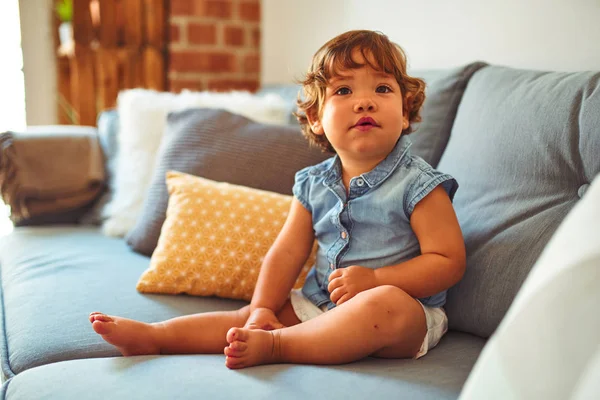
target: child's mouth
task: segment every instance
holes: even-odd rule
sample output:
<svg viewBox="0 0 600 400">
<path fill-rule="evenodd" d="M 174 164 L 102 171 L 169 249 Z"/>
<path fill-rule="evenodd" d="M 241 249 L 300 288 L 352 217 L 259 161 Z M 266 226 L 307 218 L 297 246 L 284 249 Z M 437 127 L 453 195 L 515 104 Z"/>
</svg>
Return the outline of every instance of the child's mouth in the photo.
<svg viewBox="0 0 600 400">
<path fill-rule="evenodd" d="M 353 127 L 361 131 L 367 131 L 378 126 L 374 119 L 373 119 L 369 117 L 364 117 L 360 119 L 359 120 Z"/>
<path fill-rule="evenodd" d="M 375 127 L 374 125 L 370 124 L 364 124 L 360 125 L 357 125 L 354 127 L 360 131 L 367 131 Z"/>
</svg>

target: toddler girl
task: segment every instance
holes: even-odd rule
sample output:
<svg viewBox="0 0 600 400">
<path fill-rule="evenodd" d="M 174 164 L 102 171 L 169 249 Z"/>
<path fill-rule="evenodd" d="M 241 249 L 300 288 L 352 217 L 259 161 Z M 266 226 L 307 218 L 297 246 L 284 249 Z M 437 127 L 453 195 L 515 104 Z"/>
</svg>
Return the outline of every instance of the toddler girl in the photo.
<svg viewBox="0 0 600 400">
<path fill-rule="evenodd" d="M 240 368 L 269 363 L 341 364 L 370 356 L 390 358 L 421 357 L 437 344 L 447 329 L 447 318 L 443 308 L 447 290 L 461 279 L 465 269 L 465 246 L 451 202 L 458 185 L 451 176 L 438 172 L 420 158 L 410 153 L 411 123 L 420 121 L 419 113 L 424 99 L 424 81 L 407 75 L 405 56 L 401 48 L 377 31 L 350 31 L 330 40 L 316 53 L 303 83 L 304 101 L 299 101 L 298 117 L 304 134 L 310 142 L 334 153 L 335 157 L 297 172 L 293 189 L 294 197 L 287 220 L 264 260 L 251 304 L 237 311 L 194 314 L 152 324 L 96 313 L 90 314 L 93 329 L 124 355 L 190 353 L 225 353 L 227 368 Z M 291 290 L 316 238 L 318 242 L 317 260 L 301 290 Z"/>
</svg>

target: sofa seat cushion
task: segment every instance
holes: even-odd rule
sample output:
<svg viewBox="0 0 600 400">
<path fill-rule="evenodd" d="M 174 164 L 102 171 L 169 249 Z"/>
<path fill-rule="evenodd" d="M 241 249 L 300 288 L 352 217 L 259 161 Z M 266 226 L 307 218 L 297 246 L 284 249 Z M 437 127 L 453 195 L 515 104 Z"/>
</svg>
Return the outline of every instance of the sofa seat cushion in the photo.
<svg viewBox="0 0 600 400">
<path fill-rule="evenodd" d="M 6 378 L 33 367 L 59 361 L 95 357 L 106 357 L 120 355 L 114 347 L 106 343 L 92 329 L 87 317 L 91 311 L 99 311 L 149 322 L 162 320 L 182 315 L 208 311 L 237 309 L 247 303 L 215 298 L 163 295 L 146 295 L 136 292 L 136 282 L 149 263 L 149 258 L 132 252 L 123 240 L 103 236 L 97 227 L 58 227 L 16 228 L 11 235 L 0 238 L 0 262 L 2 285 L 2 310 L 4 326 L 0 331 L 0 339 L 3 372 Z"/>
<path fill-rule="evenodd" d="M 7 400 L 42 398 L 63 399 L 128 399 L 132 398 L 149 399 L 305 399 L 309 398 L 350 399 L 361 398 L 456 399 L 476 358 L 484 344 L 483 340 L 470 335 L 451 332 L 440 342 L 439 346 L 419 360 L 390 360 L 369 358 L 355 363 L 340 366 L 278 365 L 261 366 L 242 370 L 229 370 L 224 366 L 224 356 L 212 355 L 122 357 L 61 362 L 31 369 L 18 375 L 6 383 L 3 388 Z"/>
<path fill-rule="evenodd" d="M 261 397 L 276 394 L 281 398 L 301 397 L 308 392 L 321 393 L 326 390 L 334 390 L 334 397 L 346 397 L 358 390 L 368 393 L 416 393 L 411 398 L 456 398 L 484 343 L 482 339 L 467 334 L 451 333 L 430 353 L 420 360 L 367 360 L 344 366 L 328 368 L 312 366 L 270 366 L 230 372 L 224 365 L 224 356 L 179 356 L 116 358 L 101 358 L 119 356 L 118 352 L 93 332 L 88 321 L 89 312 L 96 310 L 150 322 L 198 312 L 236 309 L 247 303 L 216 298 L 164 295 L 142 295 L 135 290 L 135 284 L 143 270 L 147 268 L 150 259 L 130 251 L 123 240 L 103 236 L 98 228 L 74 227 L 18 228 L 0 241 L 0 264 L 2 275 L 2 325 L 0 341 L 4 375 L 9 379 L 7 398 L 129 398 L 134 391 L 138 397 L 163 398 L 197 398 L 199 393 L 207 393 L 207 398 L 240 397 L 249 392 Z"/>
</svg>

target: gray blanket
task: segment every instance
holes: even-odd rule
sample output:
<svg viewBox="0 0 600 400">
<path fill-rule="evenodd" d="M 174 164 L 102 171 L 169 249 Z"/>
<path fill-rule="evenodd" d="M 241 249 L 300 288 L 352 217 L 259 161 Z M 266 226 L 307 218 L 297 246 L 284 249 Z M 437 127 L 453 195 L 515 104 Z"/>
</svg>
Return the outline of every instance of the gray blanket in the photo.
<svg viewBox="0 0 600 400">
<path fill-rule="evenodd" d="M 24 219 L 73 210 L 86 205 L 93 201 L 103 189 L 105 176 L 102 151 L 98 143 L 96 135 L 88 132 L 66 133 L 51 132 L 42 129 L 30 128 L 23 133 L 7 132 L 0 134 L 0 193 L 4 202 L 11 207 L 11 220 L 16 223 Z"/>
</svg>

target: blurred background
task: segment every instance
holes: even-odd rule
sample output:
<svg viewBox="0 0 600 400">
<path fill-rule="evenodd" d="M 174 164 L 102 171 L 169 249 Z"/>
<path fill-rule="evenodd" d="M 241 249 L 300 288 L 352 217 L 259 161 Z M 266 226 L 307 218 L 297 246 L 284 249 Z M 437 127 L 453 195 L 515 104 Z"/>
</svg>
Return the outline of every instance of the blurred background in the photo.
<svg viewBox="0 0 600 400">
<path fill-rule="evenodd" d="M 94 125 L 99 111 L 114 107 L 119 90 L 137 87 L 176 92 L 183 90 L 255 90 L 263 85 L 289 83 L 302 77 L 313 53 L 328 39 L 349 29 L 373 29 L 382 31 L 407 50 L 410 69 L 448 68 L 477 60 L 519 68 L 566 71 L 600 70 L 600 0 L 422 0 L 114 0 L 0 0 L 0 131 L 21 129 L 26 125 L 73 124 Z M 7 210 L 0 203 L 0 221 Z M 10 225 L 0 222 L 0 233 Z"/>
</svg>

